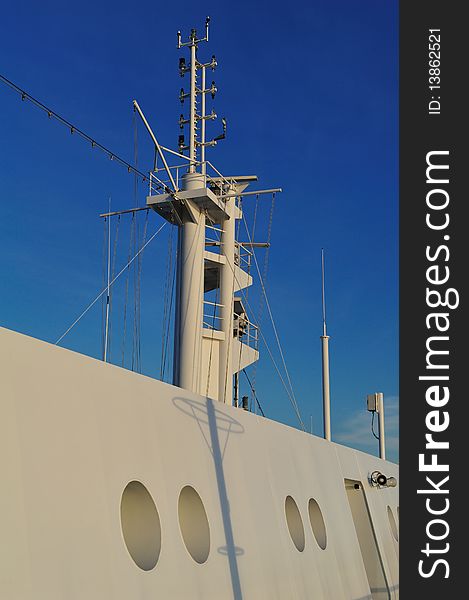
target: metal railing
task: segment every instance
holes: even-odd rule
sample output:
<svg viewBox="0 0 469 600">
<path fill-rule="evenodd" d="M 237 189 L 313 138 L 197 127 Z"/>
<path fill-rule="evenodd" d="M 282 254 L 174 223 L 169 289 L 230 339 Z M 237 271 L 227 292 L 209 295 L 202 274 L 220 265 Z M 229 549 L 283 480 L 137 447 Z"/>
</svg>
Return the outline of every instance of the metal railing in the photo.
<svg viewBox="0 0 469 600">
<path fill-rule="evenodd" d="M 214 252 L 219 253 L 221 245 L 222 245 L 221 240 L 221 234 L 223 233 L 223 229 L 221 227 L 217 227 L 206 223 L 205 226 L 206 227 L 205 234 L 205 246 L 210 247 L 210 251 Z"/>
<path fill-rule="evenodd" d="M 233 336 L 244 344 L 258 351 L 259 343 L 259 327 L 247 319 L 245 314 L 239 315 L 235 314 L 233 321 Z M 223 320 L 220 313 L 223 306 L 222 304 L 205 300 L 204 302 L 203 327 L 210 330 L 221 331 Z"/>
<path fill-rule="evenodd" d="M 251 322 L 244 316 L 241 317 L 235 314 L 234 323 L 234 332 L 235 336 L 239 341 L 256 350 L 258 350 L 259 342 L 259 327 Z"/>
<path fill-rule="evenodd" d="M 200 167 L 200 173 L 204 178 L 203 185 L 206 187 L 209 183 L 212 188 L 218 188 L 218 194 L 223 194 L 227 186 L 234 183 L 226 178 L 208 161 L 194 161 L 196 168 Z M 165 193 L 164 188 L 171 188 L 171 181 L 167 177 L 166 167 L 159 166 L 156 161 L 154 170 L 150 172 L 149 195 L 161 193 Z M 180 187 L 181 178 L 183 174 L 187 172 L 191 160 L 187 157 L 183 155 L 164 147 L 160 147 L 165 151 L 186 161 L 185 163 L 168 166 L 176 185 L 177 191 Z M 159 177 L 158 174 L 165 172 L 166 177 Z"/>
<path fill-rule="evenodd" d="M 244 270 L 249 274 L 250 273 L 251 263 L 253 252 L 246 247 L 239 243 L 240 242 L 235 241 L 235 264 Z"/>
<path fill-rule="evenodd" d="M 220 331 L 222 324 L 222 318 L 220 314 L 223 305 L 219 303 L 204 300 L 203 305 L 203 327 L 208 329 Z"/>
</svg>

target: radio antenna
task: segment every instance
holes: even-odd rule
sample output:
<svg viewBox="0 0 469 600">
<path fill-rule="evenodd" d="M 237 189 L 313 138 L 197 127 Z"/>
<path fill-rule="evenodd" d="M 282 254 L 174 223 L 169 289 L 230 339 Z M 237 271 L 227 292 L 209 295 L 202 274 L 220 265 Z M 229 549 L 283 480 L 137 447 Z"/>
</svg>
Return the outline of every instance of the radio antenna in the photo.
<svg viewBox="0 0 469 600">
<path fill-rule="evenodd" d="M 322 306 L 323 328 L 323 333 L 321 337 L 322 351 L 322 380 L 323 402 L 324 437 L 326 439 L 330 441 L 331 437 L 330 412 L 330 395 L 329 372 L 329 336 L 327 335 L 326 318 L 325 285 L 325 256 L 324 249 L 321 249 L 321 264 L 322 286 Z"/>
<path fill-rule="evenodd" d="M 324 249 L 321 249 L 321 264 L 322 286 L 322 306 L 323 328 L 323 336 L 327 336 L 326 319 L 326 313 L 325 290 L 325 276 Z"/>
</svg>

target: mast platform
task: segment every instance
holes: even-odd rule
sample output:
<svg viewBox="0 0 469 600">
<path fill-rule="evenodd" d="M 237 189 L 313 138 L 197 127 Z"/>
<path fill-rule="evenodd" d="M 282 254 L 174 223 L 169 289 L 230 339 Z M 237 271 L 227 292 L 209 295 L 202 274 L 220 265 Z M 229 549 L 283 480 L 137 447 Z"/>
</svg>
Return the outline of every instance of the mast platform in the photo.
<svg viewBox="0 0 469 600">
<path fill-rule="evenodd" d="M 225 210 L 225 202 L 216 195 L 213 191 L 206 187 L 179 191 L 175 194 L 160 194 L 147 196 L 147 200 L 146 204 L 168 221 L 173 223 L 173 212 L 175 208 L 179 213 L 184 213 L 184 208 L 189 202 L 206 215 L 212 223 L 217 224 L 221 223 L 230 217 Z"/>
</svg>

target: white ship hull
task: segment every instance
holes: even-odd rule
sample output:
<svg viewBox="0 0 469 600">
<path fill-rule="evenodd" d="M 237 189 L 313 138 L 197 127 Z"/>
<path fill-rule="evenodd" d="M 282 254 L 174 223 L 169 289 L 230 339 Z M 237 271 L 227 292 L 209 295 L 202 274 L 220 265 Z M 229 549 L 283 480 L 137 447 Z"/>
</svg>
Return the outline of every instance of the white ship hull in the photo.
<svg viewBox="0 0 469 600">
<path fill-rule="evenodd" d="M 398 478 L 398 466 L 235 408 L 8 330 L 0 329 L 0 453 L 2 465 L 2 489 L 0 505 L 0 598 L 6 600 L 31 600 L 242 599 L 247 600 L 300 599 L 353 600 L 398 598 L 398 545 L 391 521 L 398 522 L 398 488 L 371 487 L 369 477 L 374 470 Z M 121 505 L 123 491 L 131 481 L 142 482 L 155 502 L 161 535 L 158 540 L 148 540 L 154 523 L 133 532 Z M 192 515 L 197 518 L 197 506 L 178 501 L 182 488 L 192 486 L 201 497 L 209 525 L 209 538 L 203 527 L 189 530 Z M 286 500 L 289 495 L 299 508 L 301 522 L 295 524 L 294 513 L 289 515 L 295 540 L 301 549 L 303 527 L 305 547 L 300 551 L 294 544 L 286 519 Z M 314 536 L 308 509 L 311 497 L 320 505 L 326 531 L 313 513 Z M 183 535 L 195 557 L 188 552 Z"/>
</svg>

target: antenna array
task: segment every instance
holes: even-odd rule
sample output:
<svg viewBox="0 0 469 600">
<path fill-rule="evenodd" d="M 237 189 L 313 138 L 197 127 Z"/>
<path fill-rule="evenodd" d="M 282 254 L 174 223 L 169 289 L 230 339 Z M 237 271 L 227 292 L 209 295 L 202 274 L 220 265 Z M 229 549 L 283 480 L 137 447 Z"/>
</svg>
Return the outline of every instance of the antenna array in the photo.
<svg viewBox="0 0 469 600">
<path fill-rule="evenodd" d="M 197 60 L 198 43 L 208 42 L 210 17 L 207 17 L 205 23 L 205 34 L 204 38 L 198 38 L 196 29 L 191 29 L 188 42 L 182 42 L 180 30 L 177 34 L 178 48 L 186 47 L 190 48 L 190 63 L 186 65 L 186 60 L 183 56 L 179 60 L 179 72 L 182 78 L 186 73 L 190 73 L 190 88 L 187 93 L 182 86 L 180 90 L 179 98 L 182 105 L 187 98 L 189 102 L 189 117 L 187 118 L 181 113 L 179 120 L 179 126 L 182 131 L 187 124 L 189 128 L 189 141 L 186 145 L 184 133 L 180 133 L 178 141 L 179 150 L 181 154 L 188 150 L 190 161 L 190 172 L 195 172 L 198 161 L 198 149 L 200 149 L 200 160 L 203 174 L 206 170 L 205 157 L 205 148 L 215 146 L 218 141 L 226 138 L 226 119 L 222 118 L 223 132 L 210 140 L 206 141 L 206 121 L 214 120 L 218 117 L 213 108 L 209 114 L 206 113 L 206 97 L 209 93 L 213 101 L 218 90 L 214 80 L 208 88 L 206 82 L 206 69 L 214 71 L 218 64 L 214 54 L 209 62 L 203 64 Z M 201 76 L 200 88 L 198 86 L 198 75 L 199 71 Z M 200 96 L 200 112 L 198 108 L 198 100 Z"/>
</svg>

